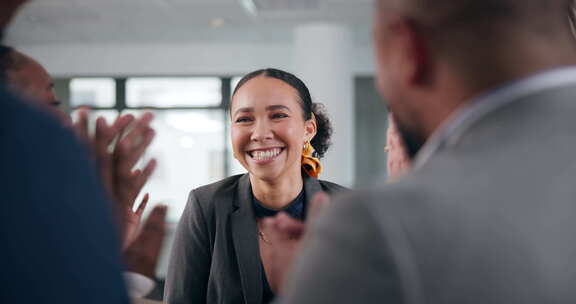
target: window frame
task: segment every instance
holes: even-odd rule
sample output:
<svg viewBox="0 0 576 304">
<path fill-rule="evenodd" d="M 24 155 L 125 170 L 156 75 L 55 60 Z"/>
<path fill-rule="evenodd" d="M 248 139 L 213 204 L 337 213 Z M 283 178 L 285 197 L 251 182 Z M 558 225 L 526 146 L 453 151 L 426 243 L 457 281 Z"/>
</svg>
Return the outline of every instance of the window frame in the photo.
<svg viewBox="0 0 576 304">
<path fill-rule="evenodd" d="M 94 78 L 108 78 L 113 79 L 115 86 L 115 99 L 114 106 L 110 107 L 90 107 L 93 111 L 106 110 L 111 110 L 115 111 L 119 114 L 127 110 L 174 111 L 214 110 L 221 110 L 225 122 L 223 130 L 224 134 L 223 151 L 223 176 L 226 177 L 232 175 L 229 157 L 230 150 L 228 143 L 230 123 L 227 123 L 228 117 L 228 107 L 231 96 L 231 87 L 232 79 L 237 76 L 224 76 L 202 75 L 183 76 L 183 75 L 172 76 L 164 75 L 158 76 L 154 75 L 140 76 L 131 76 L 115 77 L 100 75 L 89 76 L 85 75 L 81 76 L 61 77 L 56 81 L 67 81 L 67 91 L 63 95 L 67 97 L 66 104 L 66 109 L 69 113 L 81 107 L 71 107 L 70 103 L 72 92 L 70 84 L 73 79 Z M 129 79 L 144 79 L 146 78 L 218 78 L 221 82 L 221 100 L 219 105 L 213 106 L 185 106 L 153 107 L 149 106 L 143 107 L 132 107 L 127 105 L 127 93 L 126 86 Z"/>
</svg>

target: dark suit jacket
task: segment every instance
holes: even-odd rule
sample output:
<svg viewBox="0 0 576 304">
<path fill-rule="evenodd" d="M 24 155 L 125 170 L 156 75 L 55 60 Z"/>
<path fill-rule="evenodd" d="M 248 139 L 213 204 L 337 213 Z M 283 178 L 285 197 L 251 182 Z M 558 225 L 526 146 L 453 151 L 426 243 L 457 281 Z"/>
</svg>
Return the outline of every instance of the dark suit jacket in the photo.
<svg viewBox="0 0 576 304">
<path fill-rule="evenodd" d="M 0 303 L 49 304 L 108 303 L 113 304 L 128 303 L 121 272 L 119 244 L 116 234 L 115 224 L 111 216 L 111 207 L 104 195 L 99 179 L 90 164 L 85 149 L 78 144 L 72 132 L 61 127 L 59 123 L 44 113 L 7 94 L 0 87 L 0 292 Z"/>
<path fill-rule="evenodd" d="M 331 303 L 378 303 L 509 304 L 576 303 L 576 85 L 550 89 L 522 97 L 484 116 L 469 127 L 458 141 L 439 150 L 424 166 L 397 183 L 351 194 L 333 202 L 313 225 L 301 256 L 297 262 L 284 296 L 278 303 L 316 304 Z"/>
<path fill-rule="evenodd" d="M 218 182 L 193 190 L 190 195 L 189 200 L 178 226 L 167 277 L 165 299 L 170 304 L 235 303 L 258 304 L 262 302 L 263 284 L 257 232 L 257 225 L 253 210 L 252 202 L 253 198 L 248 174 L 230 177 Z M 306 177 L 304 184 L 307 201 L 317 192 L 322 191 L 329 193 L 344 190 L 341 186 L 328 182 Z"/>
</svg>

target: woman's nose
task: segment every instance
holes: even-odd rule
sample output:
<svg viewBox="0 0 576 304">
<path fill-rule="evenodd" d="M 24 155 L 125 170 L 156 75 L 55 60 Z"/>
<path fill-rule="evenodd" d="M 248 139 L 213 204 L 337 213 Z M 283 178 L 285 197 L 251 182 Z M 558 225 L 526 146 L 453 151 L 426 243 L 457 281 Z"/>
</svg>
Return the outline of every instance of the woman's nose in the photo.
<svg viewBox="0 0 576 304">
<path fill-rule="evenodd" d="M 274 138 L 273 137 L 273 132 L 269 123 L 264 121 L 258 121 L 260 122 L 256 122 L 252 131 L 251 138 L 252 141 L 263 141 Z"/>
</svg>

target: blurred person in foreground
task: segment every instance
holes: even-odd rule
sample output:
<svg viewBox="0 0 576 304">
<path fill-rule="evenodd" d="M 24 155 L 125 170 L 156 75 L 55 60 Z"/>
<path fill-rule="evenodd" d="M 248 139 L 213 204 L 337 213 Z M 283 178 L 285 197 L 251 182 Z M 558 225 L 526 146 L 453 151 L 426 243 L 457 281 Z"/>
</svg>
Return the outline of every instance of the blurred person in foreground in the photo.
<svg viewBox="0 0 576 304">
<path fill-rule="evenodd" d="M 149 198 L 148 194 L 145 195 L 135 211 L 136 198 L 156 167 L 156 163 L 154 159 L 148 161 L 142 170 L 134 168 L 154 138 L 155 132 L 150 126 L 152 115 L 147 113 L 137 120 L 131 114 L 119 116 L 111 126 L 101 117 L 96 120 L 96 127 L 92 136 L 89 131 L 88 120 L 89 111 L 81 109 L 77 121 L 73 126 L 80 139 L 87 144 L 98 167 L 105 186 L 117 206 L 121 219 L 123 251 L 128 270 L 125 274 L 131 295 L 137 297 L 145 296 L 154 288 L 155 271 L 164 237 L 165 229 L 166 206 L 158 205 L 151 212 L 149 218 L 140 230 L 141 218 Z M 16 94 L 52 113 L 66 126 L 72 126 L 71 119 L 59 107 L 61 103 L 57 98 L 52 78 L 44 67 L 33 58 L 10 47 L 0 46 L 0 72 L 8 87 Z"/>
<path fill-rule="evenodd" d="M 408 152 L 414 163 L 412 171 L 396 182 L 352 194 L 333 202 L 314 222 L 278 303 L 576 303 L 576 233 L 576 125 L 573 120 L 576 115 L 576 49 L 567 16 L 572 0 L 408 0 L 404 1 L 378 0 L 375 17 L 374 32 L 379 90 L 388 102 Z M 271 241 L 286 236 L 286 222 L 276 217 L 265 224 L 276 229 Z"/>
<path fill-rule="evenodd" d="M 90 164 L 86 151 L 77 141 L 73 133 L 66 129 L 50 115 L 8 93 L 4 82 L 0 82 L 0 102 L 2 106 L 0 113 L 0 182 L 2 189 L 0 200 L 0 279 L 3 286 L 0 290 L 0 303 L 71 303 L 128 303 L 121 275 L 118 241 L 109 201 L 95 170 Z M 26 1 L 20 0 L 5 0 L 0 3 L 0 33 L 3 31 L 17 10 Z"/>
</svg>

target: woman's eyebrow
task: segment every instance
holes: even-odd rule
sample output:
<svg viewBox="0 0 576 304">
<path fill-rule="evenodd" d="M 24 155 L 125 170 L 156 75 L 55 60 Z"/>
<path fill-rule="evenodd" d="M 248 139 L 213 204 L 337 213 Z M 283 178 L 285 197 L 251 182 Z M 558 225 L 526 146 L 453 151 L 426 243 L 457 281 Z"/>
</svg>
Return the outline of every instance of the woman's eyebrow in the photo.
<svg viewBox="0 0 576 304">
<path fill-rule="evenodd" d="M 270 111 L 284 109 L 290 112 L 291 112 L 290 108 L 284 105 L 271 105 L 265 108 L 267 109 L 265 110 Z"/>
<path fill-rule="evenodd" d="M 239 109 L 234 112 L 234 116 L 238 114 L 239 113 L 246 113 L 253 112 L 254 110 L 254 108 L 250 107 L 244 107 Z"/>
</svg>

